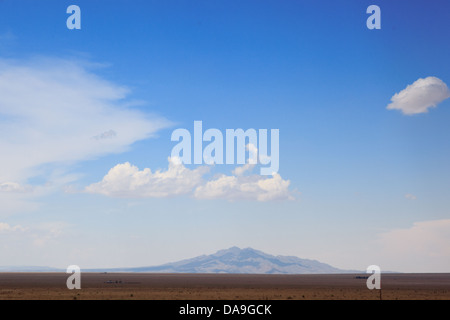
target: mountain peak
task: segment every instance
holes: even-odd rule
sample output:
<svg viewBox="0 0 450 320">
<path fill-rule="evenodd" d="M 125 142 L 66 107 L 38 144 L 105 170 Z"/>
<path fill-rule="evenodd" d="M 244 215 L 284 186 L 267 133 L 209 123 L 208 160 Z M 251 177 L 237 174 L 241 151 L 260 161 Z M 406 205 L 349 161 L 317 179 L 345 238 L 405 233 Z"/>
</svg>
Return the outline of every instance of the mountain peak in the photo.
<svg viewBox="0 0 450 320">
<path fill-rule="evenodd" d="M 236 255 L 242 253 L 242 252 L 255 251 L 257 251 L 249 247 L 242 249 L 236 246 L 234 246 L 227 249 L 223 249 L 218 251 L 212 255 L 219 256 L 226 254 L 232 254 Z"/>
<path fill-rule="evenodd" d="M 166 264 L 157 267 L 135 268 L 134 271 L 143 272 L 185 273 L 246 273 L 263 274 L 267 273 L 292 274 L 319 273 L 344 273 L 346 271 L 335 268 L 327 264 L 313 260 L 303 259 L 291 256 L 274 256 L 249 247 L 242 249 L 236 246 L 230 247 L 232 248 L 220 250 L 213 254 L 199 256 L 194 258 Z"/>
</svg>

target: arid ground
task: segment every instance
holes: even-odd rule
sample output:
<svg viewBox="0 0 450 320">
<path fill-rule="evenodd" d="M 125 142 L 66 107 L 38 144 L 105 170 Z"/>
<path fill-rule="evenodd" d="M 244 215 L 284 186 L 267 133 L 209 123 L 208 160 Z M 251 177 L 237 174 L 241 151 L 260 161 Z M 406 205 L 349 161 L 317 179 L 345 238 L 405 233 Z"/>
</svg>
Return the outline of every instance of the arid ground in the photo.
<svg viewBox="0 0 450 320">
<path fill-rule="evenodd" d="M 286 300 L 349 300 L 358 299 L 365 300 L 380 299 L 380 291 L 366 289 L 366 274 L 289 275 L 257 275 L 235 274 L 166 274 L 144 273 L 81 273 L 81 290 L 69 290 L 66 286 L 66 281 L 69 275 L 64 273 L 0 273 L 0 300 L 11 299 L 79 299 L 83 300 L 90 299 L 136 299 L 177 300 L 181 299 L 204 300 L 212 299 L 225 300 L 275 300 L 279 299 Z M 450 273 L 443 274 L 382 274 L 381 281 L 381 296 L 383 300 L 425 299 L 434 300 L 441 299 L 450 300 Z"/>
</svg>

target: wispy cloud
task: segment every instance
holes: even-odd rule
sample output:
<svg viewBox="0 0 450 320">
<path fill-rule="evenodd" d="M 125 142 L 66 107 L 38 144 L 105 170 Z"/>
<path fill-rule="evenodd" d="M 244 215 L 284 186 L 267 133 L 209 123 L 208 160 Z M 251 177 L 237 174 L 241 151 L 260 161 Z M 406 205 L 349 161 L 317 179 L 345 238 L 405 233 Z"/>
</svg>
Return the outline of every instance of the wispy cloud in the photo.
<svg viewBox="0 0 450 320">
<path fill-rule="evenodd" d="M 391 99 L 392 102 L 387 106 L 388 111 L 393 109 L 400 110 L 403 114 L 410 115 L 424 113 L 428 112 L 429 108 L 435 107 L 444 100 L 450 97 L 450 91 L 446 84 L 441 80 L 431 76 L 426 78 L 420 78 L 400 92 L 395 94 Z"/>
<path fill-rule="evenodd" d="M 0 183 L 2 190 L 16 191 L 20 189 L 19 185 L 35 174 L 35 168 L 43 164 L 68 163 L 94 158 L 105 154 L 125 151 L 135 141 L 148 138 L 169 124 L 167 120 L 154 116 L 150 116 L 130 107 L 126 99 L 130 91 L 125 87 L 108 81 L 98 76 L 84 63 L 58 59 L 39 59 L 23 61 L 0 59 L 0 148 L 2 152 L 0 159 Z"/>
<path fill-rule="evenodd" d="M 54 241 L 63 236 L 64 232 L 68 225 L 63 222 L 47 222 L 41 223 L 31 226 L 26 226 L 18 225 L 12 226 L 5 222 L 0 222 L 0 229 L 1 243 L 5 243 L 7 248 L 11 244 L 15 244 L 19 242 L 27 248 L 38 247 L 42 247 L 51 241 Z"/>
<path fill-rule="evenodd" d="M 410 194 L 405 194 L 405 198 L 411 200 L 415 200 L 418 198 L 414 195 Z"/>
<path fill-rule="evenodd" d="M 9 224 L 4 222 L 0 222 L 0 233 L 7 232 L 25 231 L 26 229 L 23 227 L 19 225 L 14 226 L 10 226 Z"/>
<path fill-rule="evenodd" d="M 32 187 L 27 185 L 25 185 L 25 186 L 18 183 L 12 182 L 3 182 L 5 183 L 0 183 L 0 192 L 16 192 L 20 193 L 27 192 L 32 190 Z"/>
<path fill-rule="evenodd" d="M 93 137 L 92 138 L 96 140 L 107 139 L 112 139 L 116 137 L 117 135 L 117 133 L 113 130 L 109 130 Z"/>
</svg>

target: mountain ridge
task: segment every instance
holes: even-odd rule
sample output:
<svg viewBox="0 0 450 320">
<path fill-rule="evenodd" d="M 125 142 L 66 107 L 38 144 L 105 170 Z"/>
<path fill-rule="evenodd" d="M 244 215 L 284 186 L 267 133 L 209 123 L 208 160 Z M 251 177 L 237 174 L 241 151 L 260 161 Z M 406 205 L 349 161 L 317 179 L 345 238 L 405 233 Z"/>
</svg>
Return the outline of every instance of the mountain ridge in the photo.
<svg viewBox="0 0 450 320">
<path fill-rule="evenodd" d="M 220 250 L 212 254 L 206 255 L 202 255 L 191 258 L 155 266 L 134 267 L 120 268 L 108 268 L 82 269 L 82 272 L 123 272 L 142 273 L 146 272 L 153 273 L 198 273 L 261 274 L 320 274 L 361 272 L 354 270 L 345 270 L 336 268 L 330 265 L 316 260 L 304 259 L 294 256 L 271 255 L 249 247 L 241 249 L 235 246 L 230 248 Z M 66 272 L 62 269 L 46 267 L 0 267 L 0 272 Z"/>
<path fill-rule="evenodd" d="M 359 272 L 361 271 L 339 269 L 325 263 L 320 262 L 316 260 L 304 259 L 293 256 L 271 255 L 249 247 L 243 249 L 236 247 L 232 247 L 228 249 L 223 249 L 209 255 L 202 255 L 178 261 L 155 266 L 131 268 L 117 268 L 105 269 L 105 271 L 112 272 L 142 272 L 165 273 L 224 273 L 263 274 L 305 274 L 344 273 Z"/>
</svg>

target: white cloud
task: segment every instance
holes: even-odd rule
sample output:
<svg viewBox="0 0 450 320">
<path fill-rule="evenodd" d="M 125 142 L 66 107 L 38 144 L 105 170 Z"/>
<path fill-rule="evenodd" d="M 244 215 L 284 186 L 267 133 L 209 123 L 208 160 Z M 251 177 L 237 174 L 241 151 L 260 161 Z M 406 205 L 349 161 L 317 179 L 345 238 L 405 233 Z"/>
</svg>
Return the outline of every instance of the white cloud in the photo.
<svg viewBox="0 0 450 320">
<path fill-rule="evenodd" d="M 14 182 L 3 182 L 5 183 L 0 183 L 0 192 L 18 192 L 20 193 L 29 191 L 33 190 L 31 186 L 24 186 Z"/>
<path fill-rule="evenodd" d="M 259 175 L 245 176 L 232 176 L 222 175 L 218 178 L 208 182 L 204 185 L 197 187 L 194 194 L 196 198 L 203 199 L 226 199 L 230 201 L 241 200 L 254 200 L 261 201 L 284 200 L 292 200 L 294 199 L 289 188 L 290 180 L 283 180 L 279 174 L 275 174 L 271 177 L 264 177 Z"/>
<path fill-rule="evenodd" d="M 237 167 L 232 171 L 233 175 L 240 176 L 244 174 L 244 173 L 248 171 L 252 171 L 258 161 L 258 150 L 256 146 L 250 143 L 246 145 L 246 150 L 250 151 L 249 152 L 249 158 L 247 159 L 247 163 L 242 166 L 238 167 Z M 263 163 L 267 163 L 266 159 L 270 157 L 265 156 L 264 159 L 266 162 Z M 249 160 L 252 159 L 252 161 Z"/>
<path fill-rule="evenodd" d="M 441 220 L 436 220 L 416 222 L 409 228 L 403 229 L 395 229 L 380 235 L 379 243 L 382 245 L 381 252 L 383 254 L 385 263 L 390 270 L 401 270 L 407 272 L 441 272 L 450 270 L 450 219 L 445 219 Z"/>
<path fill-rule="evenodd" d="M 0 160 L 0 179 L 1 189 L 19 190 L 19 184 L 23 184 L 30 177 L 36 175 L 38 166 L 51 163 L 68 163 L 93 158 L 110 153 L 122 152 L 135 141 L 147 138 L 169 124 L 166 120 L 156 117 L 152 117 L 129 107 L 125 99 L 129 91 L 124 87 L 105 80 L 91 72 L 84 63 L 55 59 L 24 61 L 17 61 L 0 59 L 0 149 L 2 153 Z"/>
<path fill-rule="evenodd" d="M 431 77 L 424 78 L 420 78 L 400 92 L 395 94 L 391 99 L 392 102 L 386 108 L 390 110 L 396 109 L 401 111 L 405 114 L 408 115 L 424 113 L 428 112 L 429 108 L 435 107 L 444 100 L 450 97 L 450 91 L 446 84 L 441 80 L 435 77 Z"/>
<path fill-rule="evenodd" d="M 410 194 L 405 194 L 405 198 L 411 200 L 415 200 L 418 198 L 414 195 Z"/>
<path fill-rule="evenodd" d="M 245 172 L 250 171 L 255 167 L 255 164 L 250 164 L 248 163 L 242 166 L 238 167 L 237 167 L 232 171 L 233 175 L 240 176 L 244 174 Z"/>
<path fill-rule="evenodd" d="M 25 231 L 26 229 L 19 225 L 17 225 L 13 227 L 6 223 L 2 222 L 0 222 L 0 233 L 5 232 Z"/>
<path fill-rule="evenodd" d="M 141 170 L 129 163 L 119 164 L 112 168 L 100 182 L 89 185 L 85 188 L 85 192 L 117 197 L 145 198 L 150 197 L 159 198 L 187 194 L 199 199 L 225 199 L 230 201 L 241 200 L 249 200 L 264 201 L 294 199 L 289 187 L 290 181 L 282 179 L 280 175 L 275 174 L 271 177 L 257 175 L 247 176 L 242 174 L 251 168 L 248 164 L 232 172 L 240 174 L 231 176 L 221 175 L 209 181 L 204 181 L 203 176 L 209 171 L 209 167 L 203 166 L 192 170 L 185 167 L 178 158 L 169 158 L 169 167 L 167 171 L 157 171 L 153 173 L 149 167 Z"/>
<path fill-rule="evenodd" d="M 167 171 L 157 171 L 153 173 L 148 167 L 141 171 L 136 167 L 127 162 L 122 164 L 118 164 L 110 170 L 103 180 L 86 187 L 85 191 L 89 193 L 97 193 L 115 197 L 134 197 L 138 198 L 153 197 L 165 197 L 189 193 L 202 182 L 202 176 L 209 169 L 206 167 L 200 167 L 194 170 L 190 170 L 182 164 L 179 158 L 169 158 L 169 166 Z"/>
</svg>

